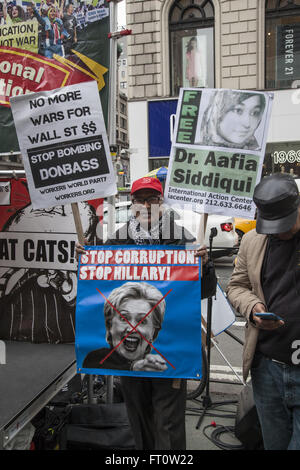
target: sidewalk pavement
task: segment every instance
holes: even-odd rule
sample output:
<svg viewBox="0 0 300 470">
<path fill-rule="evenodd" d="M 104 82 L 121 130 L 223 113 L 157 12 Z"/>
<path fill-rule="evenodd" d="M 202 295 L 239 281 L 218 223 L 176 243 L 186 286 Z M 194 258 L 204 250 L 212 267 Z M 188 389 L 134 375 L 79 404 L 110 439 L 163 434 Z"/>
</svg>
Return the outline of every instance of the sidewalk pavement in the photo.
<svg viewBox="0 0 300 470">
<path fill-rule="evenodd" d="M 196 400 L 187 400 L 186 421 L 187 450 L 222 450 L 220 446 L 226 445 L 229 451 L 231 446 L 242 446 L 241 442 L 237 439 L 233 433 L 218 427 L 223 426 L 234 429 L 238 398 L 242 387 L 238 384 L 210 383 L 210 397 L 213 405 L 205 411 L 201 424 L 198 430 L 197 427 L 203 408 L 203 395 Z M 213 430 L 217 430 L 216 441 L 210 439 Z M 211 426 L 212 421 L 216 423 L 216 427 Z"/>
</svg>

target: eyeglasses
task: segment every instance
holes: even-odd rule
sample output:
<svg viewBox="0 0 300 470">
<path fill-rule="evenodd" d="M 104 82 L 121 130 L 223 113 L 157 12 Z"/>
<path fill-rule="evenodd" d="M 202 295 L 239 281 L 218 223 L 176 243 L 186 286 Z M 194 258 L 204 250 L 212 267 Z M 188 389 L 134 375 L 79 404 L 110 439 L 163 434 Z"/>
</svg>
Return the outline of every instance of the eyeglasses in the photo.
<svg viewBox="0 0 300 470">
<path fill-rule="evenodd" d="M 149 196 L 151 197 L 143 198 L 139 198 L 141 197 L 135 198 L 133 198 L 132 201 L 135 204 L 145 204 L 145 202 L 150 205 L 154 204 L 158 204 L 161 199 L 161 197 L 159 196 Z"/>
</svg>

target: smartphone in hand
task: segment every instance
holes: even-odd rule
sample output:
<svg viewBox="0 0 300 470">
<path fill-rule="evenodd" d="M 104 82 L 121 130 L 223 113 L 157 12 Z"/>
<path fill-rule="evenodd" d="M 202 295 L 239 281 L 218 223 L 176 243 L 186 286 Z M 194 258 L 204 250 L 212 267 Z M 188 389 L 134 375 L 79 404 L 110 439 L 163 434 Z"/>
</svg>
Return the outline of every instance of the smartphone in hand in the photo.
<svg viewBox="0 0 300 470">
<path fill-rule="evenodd" d="M 270 312 L 261 312 L 259 313 L 255 313 L 254 315 L 263 320 L 268 320 L 279 321 L 284 319 L 274 313 Z"/>
</svg>

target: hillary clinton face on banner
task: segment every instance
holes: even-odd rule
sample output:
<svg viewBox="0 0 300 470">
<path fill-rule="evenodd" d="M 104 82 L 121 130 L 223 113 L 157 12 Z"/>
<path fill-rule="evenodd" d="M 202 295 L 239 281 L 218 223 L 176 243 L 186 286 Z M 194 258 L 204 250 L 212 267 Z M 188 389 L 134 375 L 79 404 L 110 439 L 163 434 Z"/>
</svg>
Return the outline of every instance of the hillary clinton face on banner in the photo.
<svg viewBox="0 0 300 470">
<path fill-rule="evenodd" d="M 138 365 L 132 370 L 166 370 L 165 361 L 158 355 L 151 354 L 152 344 L 155 340 L 162 326 L 165 310 L 165 301 L 162 294 L 157 288 L 150 284 L 143 282 L 127 282 L 120 287 L 113 290 L 104 306 L 104 312 L 106 327 L 106 339 L 113 350 L 115 348 L 118 354 L 127 360 Z"/>
<path fill-rule="evenodd" d="M 139 299 L 129 298 L 121 303 L 119 311 L 121 315 L 114 315 L 110 331 L 112 340 L 112 346 L 116 347 L 123 338 L 127 338 L 119 345 L 118 350 L 119 354 L 132 361 L 137 360 L 144 357 L 149 346 L 153 341 L 155 330 L 151 314 L 147 315 L 151 308 L 149 302 L 143 299 Z M 138 332 L 134 330 L 131 334 L 132 328 L 130 324 L 137 327 Z"/>
</svg>

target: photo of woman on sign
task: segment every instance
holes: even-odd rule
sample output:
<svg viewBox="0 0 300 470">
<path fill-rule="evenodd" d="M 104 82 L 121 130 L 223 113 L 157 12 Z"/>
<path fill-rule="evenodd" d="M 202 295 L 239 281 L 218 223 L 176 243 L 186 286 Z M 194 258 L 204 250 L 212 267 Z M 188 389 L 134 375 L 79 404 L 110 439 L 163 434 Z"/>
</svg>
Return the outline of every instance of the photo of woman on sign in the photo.
<svg viewBox="0 0 300 470">
<path fill-rule="evenodd" d="M 266 105 L 265 95 L 258 93 L 246 92 L 231 90 L 217 90 L 212 95 L 208 106 L 203 115 L 201 123 L 200 132 L 196 137 L 197 143 L 210 146 L 255 150 L 259 150 L 262 145 L 259 138 L 255 134 L 261 122 Z"/>
<path fill-rule="evenodd" d="M 111 348 L 101 348 L 90 352 L 83 361 L 83 368 L 97 368 L 142 371 L 149 371 L 162 372 L 167 369 L 166 361 L 158 354 L 152 354 L 152 344 L 156 339 L 161 328 L 165 312 L 166 304 L 162 294 L 157 288 L 150 284 L 143 282 L 128 282 L 113 290 L 104 303 L 104 315 L 106 331 L 106 340 Z"/>
</svg>

